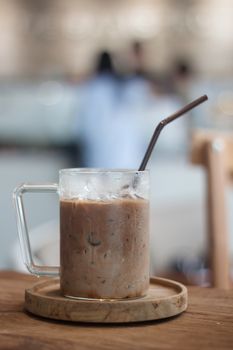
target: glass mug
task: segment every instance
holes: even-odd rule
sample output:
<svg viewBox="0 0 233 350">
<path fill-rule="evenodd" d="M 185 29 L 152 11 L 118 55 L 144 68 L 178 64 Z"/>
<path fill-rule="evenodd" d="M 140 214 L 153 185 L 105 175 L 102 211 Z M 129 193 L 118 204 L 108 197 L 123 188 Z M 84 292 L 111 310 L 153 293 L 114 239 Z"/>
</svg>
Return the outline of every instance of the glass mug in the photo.
<svg viewBox="0 0 233 350">
<path fill-rule="evenodd" d="M 62 169 L 59 173 L 59 184 L 22 184 L 14 190 L 14 199 L 20 243 L 25 264 L 30 272 L 36 275 L 49 276 L 60 276 L 60 283 L 61 293 L 67 297 L 86 299 L 120 299 L 141 297 L 145 295 L 149 287 L 149 171 L 92 169 L 78 168 L 76 169 Z M 27 192 L 57 192 L 60 200 L 60 267 L 38 266 L 34 264 L 32 255 L 22 199 L 22 195 Z"/>
</svg>

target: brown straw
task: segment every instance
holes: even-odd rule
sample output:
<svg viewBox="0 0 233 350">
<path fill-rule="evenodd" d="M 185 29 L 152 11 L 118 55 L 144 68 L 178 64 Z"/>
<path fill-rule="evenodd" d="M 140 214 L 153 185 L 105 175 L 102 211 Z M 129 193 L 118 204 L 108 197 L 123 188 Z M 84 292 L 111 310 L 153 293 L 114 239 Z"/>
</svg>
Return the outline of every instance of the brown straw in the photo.
<svg viewBox="0 0 233 350">
<path fill-rule="evenodd" d="M 161 121 L 157 126 L 151 139 L 149 145 L 147 149 L 144 157 L 138 170 L 139 171 L 144 171 L 148 162 L 154 147 L 163 128 L 168 124 L 197 106 L 202 103 L 208 99 L 207 95 L 203 95 L 197 99 L 183 107 L 183 108 L 179 110 L 175 113 Z"/>
</svg>

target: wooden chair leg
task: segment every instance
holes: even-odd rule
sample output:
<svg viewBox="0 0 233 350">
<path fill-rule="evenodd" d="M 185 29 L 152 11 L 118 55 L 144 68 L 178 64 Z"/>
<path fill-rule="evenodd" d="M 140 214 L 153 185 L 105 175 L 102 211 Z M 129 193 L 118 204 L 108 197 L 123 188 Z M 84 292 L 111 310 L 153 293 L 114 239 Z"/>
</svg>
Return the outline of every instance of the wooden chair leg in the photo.
<svg viewBox="0 0 233 350">
<path fill-rule="evenodd" d="M 225 145 L 223 140 L 219 139 L 215 139 L 207 144 L 207 160 L 208 192 L 208 212 L 209 246 L 209 255 L 211 275 L 211 285 L 218 288 L 227 289 L 230 287 L 230 261 L 228 247 L 228 230 L 226 210 L 226 201 L 225 197 L 226 183 L 225 150 Z"/>
</svg>

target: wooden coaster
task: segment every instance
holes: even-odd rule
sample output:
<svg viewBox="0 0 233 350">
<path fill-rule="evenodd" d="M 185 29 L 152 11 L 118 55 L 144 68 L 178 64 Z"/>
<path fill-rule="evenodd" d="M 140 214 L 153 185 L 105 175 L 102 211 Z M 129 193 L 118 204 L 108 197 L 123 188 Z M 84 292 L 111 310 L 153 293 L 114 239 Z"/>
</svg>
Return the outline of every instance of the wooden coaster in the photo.
<svg viewBox="0 0 233 350">
<path fill-rule="evenodd" d="M 70 299 L 62 296 L 60 290 L 59 278 L 56 278 L 37 283 L 32 288 L 25 290 L 25 306 L 28 311 L 36 315 L 58 320 L 100 323 L 119 323 L 155 320 L 166 318 L 179 314 L 187 309 L 187 291 L 186 287 L 179 283 L 171 280 L 160 278 L 151 278 L 150 283 L 150 287 L 148 293 L 145 297 L 132 300 L 115 301 L 87 300 Z"/>
</svg>

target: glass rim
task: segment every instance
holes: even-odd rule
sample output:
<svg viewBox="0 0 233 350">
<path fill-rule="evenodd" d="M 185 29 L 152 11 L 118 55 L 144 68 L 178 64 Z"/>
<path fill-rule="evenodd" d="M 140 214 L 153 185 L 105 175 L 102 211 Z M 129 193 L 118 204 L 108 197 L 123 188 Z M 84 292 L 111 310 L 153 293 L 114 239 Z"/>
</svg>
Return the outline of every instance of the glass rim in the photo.
<svg viewBox="0 0 233 350">
<path fill-rule="evenodd" d="M 106 174 L 115 173 L 134 174 L 149 173 L 149 171 L 148 169 L 142 170 L 140 171 L 136 169 L 118 168 L 114 169 L 104 168 L 65 168 L 59 170 L 59 175 L 70 174 L 101 174 L 105 173 Z"/>
</svg>

